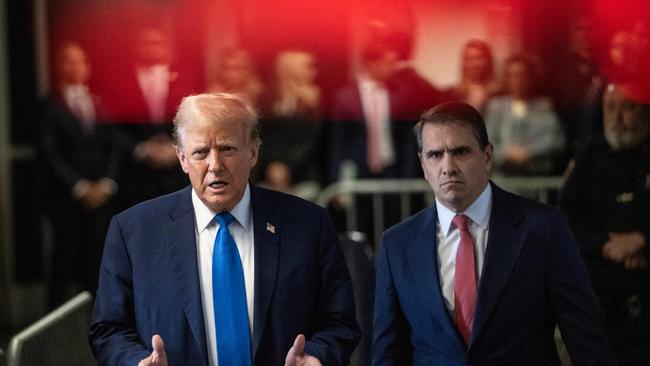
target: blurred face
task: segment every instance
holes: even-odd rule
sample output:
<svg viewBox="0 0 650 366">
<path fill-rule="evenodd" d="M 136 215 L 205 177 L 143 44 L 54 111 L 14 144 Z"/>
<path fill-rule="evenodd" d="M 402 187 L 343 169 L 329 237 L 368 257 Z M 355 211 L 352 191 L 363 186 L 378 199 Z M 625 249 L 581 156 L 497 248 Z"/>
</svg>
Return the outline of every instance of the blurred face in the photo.
<svg viewBox="0 0 650 366">
<path fill-rule="evenodd" d="M 461 212 L 465 210 L 475 201 L 485 188 L 488 183 L 492 165 L 492 146 L 488 145 L 484 152 L 480 147 L 471 127 L 468 125 L 457 123 L 435 124 L 429 123 L 423 126 L 422 137 L 422 151 L 420 155 L 420 159 L 425 178 L 429 183 L 437 200 L 452 211 Z"/>
<path fill-rule="evenodd" d="M 603 107 L 603 123 L 605 136 L 608 143 L 612 149 L 617 150 L 634 147 L 641 143 L 646 137 L 650 128 L 650 113 L 648 113 L 648 107 L 634 101 L 623 94 L 620 89 L 610 84 L 604 96 Z"/>
<path fill-rule="evenodd" d="M 609 51 L 609 55 L 611 63 L 616 66 L 625 66 L 625 64 L 631 62 L 633 58 L 632 56 L 634 45 L 633 35 L 628 32 L 622 31 L 615 34 L 612 38 Z"/>
<path fill-rule="evenodd" d="M 67 84 L 84 84 L 87 82 L 90 75 L 90 67 L 84 51 L 80 47 L 71 45 L 62 50 L 60 57 L 58 68 L 60 83 Z"/>
<path fill-rule="evenodd" d="M 531 76 L 530 71 L 524 63 L 520 62 L 513 62 L 507 66 L 506 75 L 506 82 L 511 95 L 516 98 L 522 99 L 527 97 L 529 93 Z"/>
<path fill-rule="evenodd" d="M 171 42 L 167 36 L 162 32 L 156 29 L 144 29 L 137 35 L 136 52 L 138 63 L 145 65 L 166 64 L 171 62 L 172 54 L 172 47 Z"/>
<path fill-rule="evenodd" d="M 489 75 L 490 64 L 489 59 L 482 49 L 475 47 L 467 47 L 464 51 L 463 58 L 463 62 L 465 70 L 465 74 L 468 79 L 472 81 L 481 81 Z"/>
<path fill-rule="evenodd" d="M 367 63 L 366 70 L 369 76 L 373 79 L 377 81 L 385 81 L 389 79 L 395 71 L 397 66 L 398 58 L 397 52 L 391 51 L 387 51 L 380 59 Z"/>
<path fill-rule="evenodd" d="M 248 81 L 252 73 L 248 57 L 243 53 L 235 53 L 223 60 L 221 67 L 221 78 L 226 87 L 234 89 L 241 87 Z"/>
<path fill-rule="evenodd" d="M 295 71 L 296 75 L 296 79 L 301 82 L 309 84 L 313 82 L 317 75 L 317 69 L 314 60 L 312 56 L 308 54 L 303 54 L 299 59 L 296 65 L 296 69 Z"/>
<path fill-rule="evenodd" d="M 237 205 L 242 198 L 252 169 L 257 161 L 259 146 L 258 140 L 249 138 L 250 132 L 246 123 L 241 121 L 230 121 L 201 124 L 189 121 L 183 128 L 182 138 L 177 149 L 177 155 L 184 172 L 189 175 L 192 187 L 202 201 L 215 212 L 230 211 Z"/>
</svg>

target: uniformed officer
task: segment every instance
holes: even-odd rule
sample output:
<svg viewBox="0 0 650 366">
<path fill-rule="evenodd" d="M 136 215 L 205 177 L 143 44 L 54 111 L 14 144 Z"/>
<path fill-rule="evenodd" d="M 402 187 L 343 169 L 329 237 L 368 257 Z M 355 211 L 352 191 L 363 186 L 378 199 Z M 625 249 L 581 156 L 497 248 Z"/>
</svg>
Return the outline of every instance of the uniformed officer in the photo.
<svg viewBox="0 0 650 366">
<path fill-rule="evenodd" d="M 650 126 L 650 105 L 641 98 L 644 91 L 632 84 L 610 84 L 605 90 L 603 106 L 604 137 L 587 144 L 570 165 L 570 172 L 560 197 L 560 204 L 569 216 L 574 233 L 580 245 L 605 317 L 611 342 L 622 365 L 650 365 Z"/>
</svg>

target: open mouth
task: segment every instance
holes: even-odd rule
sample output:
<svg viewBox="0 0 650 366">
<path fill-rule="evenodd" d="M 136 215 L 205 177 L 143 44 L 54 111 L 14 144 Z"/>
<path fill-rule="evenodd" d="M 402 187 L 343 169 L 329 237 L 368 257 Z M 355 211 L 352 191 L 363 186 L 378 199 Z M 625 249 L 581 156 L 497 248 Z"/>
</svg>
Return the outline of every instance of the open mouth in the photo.
<svg viewBox="0 0 650 366">
<path fill-rule="evenodd" d="M 221 181 L 212 181 L 208 186 L 214 189 L 220 189 L 225 188 L 228 184 L 227 182 Z"/>
</svg>

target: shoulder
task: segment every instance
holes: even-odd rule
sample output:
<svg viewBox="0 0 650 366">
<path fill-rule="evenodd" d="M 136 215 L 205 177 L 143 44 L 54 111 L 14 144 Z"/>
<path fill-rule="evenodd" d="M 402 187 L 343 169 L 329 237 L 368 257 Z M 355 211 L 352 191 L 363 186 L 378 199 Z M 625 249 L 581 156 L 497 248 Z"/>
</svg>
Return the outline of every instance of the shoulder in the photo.
<svg viewBox="0 0 650 366">
<path fill-rule="evenodd" d="M 486 104 L 486 114 L 505 113 L 505 108 L 510 102 L 510 97 L 506 96 L 494 96 L 489 99 Z"/>
<path fill-rule="evenodd" d="M 545 96 L 540 96 L 533 99 L 530 103 L 530 104 L 533 109 L 542 111 L 553 110 L 553 103 L 551 99 Z"/>
<path fill-rule="evenodd" d="M 428 226 L 431 230 L 435 230 L 436 220 L 436 211 L 435 204 L 433 204 L 428 207 L 418 212 L 386 230 L 383 235 L 382 242 L 385 245 L 395 245 L 403 241 L 410 241 L 417 237 L 418 233 L 424 228 Z"/>
<path fill-rule="evenodd" d="M 121 223 L 150 223 L 158 221 L 165 217 L 169 216 L 175 208 L 192 209 L 191 198 L 191 188 L 189 186 L 178 191 L 151 199 L 137 204 L 117 214 L 114 218 Z"/>
<path fill-rule="evenodd" d="M 327 214 L 324 208 L 316 204 L 299 197 L 292 195 L 268 189 L 255 185 L 251 185 L 251 201 L 254 208 L 258 205 L 265 209 L 271 209 L 280 210 L 284 216 L 303 217 L 321 216 Z"/>
<path fill-rule="evenodd" d="M 504 190 L 495 184 L 492 184 L 493 192 L 493 211 L 499 211 L 499 213 L 506 213 L 511 217 L 515 219 L 519 216 L 532 218 L 532 222 L 540 223 L 564 217 L 564 213 L 560 208 L 529 199 Z"/>
<path fill-rule="evenodd" d="M 598 135 L 598 136 L 589 136 L 577 152 L 575 157 L 576 163 L 582 166 L 585 165 L 593 166 L 600 169 L 601 160 L 610 154 L 611 149 L 603 136 Z"/>
</svg>

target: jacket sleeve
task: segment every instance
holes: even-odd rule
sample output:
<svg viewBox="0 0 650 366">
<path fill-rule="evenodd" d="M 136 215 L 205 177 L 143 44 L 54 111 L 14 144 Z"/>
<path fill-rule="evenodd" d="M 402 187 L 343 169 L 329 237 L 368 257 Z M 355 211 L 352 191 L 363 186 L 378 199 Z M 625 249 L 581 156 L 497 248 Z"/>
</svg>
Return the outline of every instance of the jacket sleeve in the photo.
<svg viewBox="0 0 650 366">
<path fill-rule="evenodd" d="M 383 237 L 377 263 L 375 302 L 375 308 L 373 330 L 372 362 L 374 366 L 386 365 L 411 364 L 412 352 L 410 345 L 410 331 L 401 309 L 391 271 L 390 259 L 386 245 L 386 236 Z"/>
<path fill-rule="evenodd" d="M 597 224 L 590 221 L 588 216 L 589 210 L 589 200 L 585 193 L 585 188 L 586 184 L 598 184 L 595 182 L 586 182 L 586 175 L 588 167 L 584 163 L 587 157 L 583 155 L 579 155 L 576 160 L 560 193 L 559 204 L 569 218 L 571 228 L 579 245 L 580 251 L 582 255 L 587 261 L 602 258 L 602 249 L 605 243 L 608 239 L 608 235 L 607 231 Z"/>
<path fill-rule="evenodd" d="M 94 307 L 92 323 L 90 327 L 89 338 L 92 350 L 99 365 L 137 365 L 139 361 L 149 356 L 150 352 L 145 346 L 137 331 L 134 310 L 133 284 L 129 256 L 126 248 L 123 234 L 118 219 L 114 217 L 110 225 L 105 244 L 103 257 L 100 269 L 100 280 Z"/>
<path fill-rule="evenodd" d="M 56 180 L 60 182 L 66 189 L 69 194 L 72 195 L 73 187 L 79 180 L 84 178 L 78 170 L 63 153 L 63 146 L 66 142 L 62 141 L 58 132 L 62 112 L 54 105 L 54 102 L 44 102 L 41 108 L 40 119 L 38 127 L 38 143 L 41 159 Z"/>
<path fill-rule="evenodd" d="M 558 212 L 551 217 L 548 227 L 547 248 L 547 270 L 549 281 L 549 292 L 551 304 L 556 315 L 559 328 L 574 365 L 615 365 L 616 361 L 604 331 L 603 319 L 575 240 L 572 235 L 565 216 Z"/>
<path fill-rule="evenodd" d="M 319 261 L 320 273 L 318 294 L 316 323 L 314 327 L 315 331 L 307 341 L 305 347 L 305 352 L 318 358 L 323 365 L 346 365 L 360 338 L 360 334 L 355 315 L 354 299 L 351 282 L 345 261 L 332 223 L 325 211 L 323 209 L 321 219 Z"/>
</svg>

